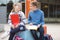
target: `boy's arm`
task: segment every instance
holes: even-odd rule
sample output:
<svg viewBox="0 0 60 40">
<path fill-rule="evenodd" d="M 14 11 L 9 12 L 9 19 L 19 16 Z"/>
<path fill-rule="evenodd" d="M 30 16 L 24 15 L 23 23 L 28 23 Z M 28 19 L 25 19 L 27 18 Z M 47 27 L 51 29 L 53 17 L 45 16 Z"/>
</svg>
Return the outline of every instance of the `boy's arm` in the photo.
<svg viewBox="0 0 60 40">
<path fill-rule="evenodd" d="M 28 20 L 28 24 L 32 23 L 31 22 L 31 17 L 29 12 Z"/>
<path fill-rule="evenodd" d="M 44 23 L 44 12 L 42 12 L 41 19 L 41 23 L 40 23 L 43 27 Z"/>
<path fill-rule="evenodd" d="M 38 24 L 38 28 L 39 27 L 42 25 L 44 28 L 44 13 L 42 11 L 40 22 L 40 24 Z"/>
</svg>

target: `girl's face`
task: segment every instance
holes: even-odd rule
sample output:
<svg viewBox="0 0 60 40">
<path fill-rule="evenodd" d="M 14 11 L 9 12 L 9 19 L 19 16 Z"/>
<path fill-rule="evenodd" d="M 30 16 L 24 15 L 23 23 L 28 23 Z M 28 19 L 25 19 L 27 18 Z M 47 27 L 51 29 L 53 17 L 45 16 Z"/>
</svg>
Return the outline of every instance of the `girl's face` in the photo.
<svg viewBox="0 0 60 40">
<path fill-rule="evenodd" d="M 15 11 L 20 11 L 20 7 L 21 6 L 17 5 L 14 7 Z"/>
</svg>

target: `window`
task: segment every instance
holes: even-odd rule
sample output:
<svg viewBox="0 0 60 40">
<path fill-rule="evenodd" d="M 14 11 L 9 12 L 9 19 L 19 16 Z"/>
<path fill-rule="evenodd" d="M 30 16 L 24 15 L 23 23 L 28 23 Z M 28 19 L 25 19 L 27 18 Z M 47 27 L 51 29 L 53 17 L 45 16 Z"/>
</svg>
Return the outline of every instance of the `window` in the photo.
<svg viewBox="0 0 60 40">
<path fill-rule="evenodd" d="M 48 0 L 36 0 L 39 2 L 48 2 Z"/>
</svg>

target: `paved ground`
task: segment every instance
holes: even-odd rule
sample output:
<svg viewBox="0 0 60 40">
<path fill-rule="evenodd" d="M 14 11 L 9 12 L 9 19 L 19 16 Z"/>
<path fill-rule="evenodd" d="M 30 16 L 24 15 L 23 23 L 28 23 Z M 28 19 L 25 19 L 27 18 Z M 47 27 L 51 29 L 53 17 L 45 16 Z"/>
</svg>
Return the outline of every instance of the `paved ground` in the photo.
<svg viewBox="0 0 60 40">
<path fill-rule="evenodd" d="M 51 35 L 52 36 L 54 40 L 60 40 L 60 24 L 46 24 L 47 26 L 47 33 Z M 8 24 L 3 24 L 4 26 L 5 31 L 8 31 L 10 27 Z M 8 37 L 10 36 L 7 37 L 4 39 L 3 40 L 8 40 Z M 1 36 L 2 33 L 4 32 L 0 33 Z M 0 39 L 1 40 L 3 39 Z"/>
<path fill-rule="evenodd" d="M 54 40 L 60 40 L 60 24 L 47 24 L 46 23 L 47 27 L 48 34 L 51 34 Z"/>
</svg>

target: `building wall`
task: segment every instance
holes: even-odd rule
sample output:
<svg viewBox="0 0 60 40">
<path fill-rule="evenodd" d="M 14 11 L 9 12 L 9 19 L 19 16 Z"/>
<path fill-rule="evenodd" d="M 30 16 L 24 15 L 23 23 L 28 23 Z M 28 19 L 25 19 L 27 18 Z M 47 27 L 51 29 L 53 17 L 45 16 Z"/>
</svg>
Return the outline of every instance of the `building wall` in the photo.
<svg viewBox="0 0 60 40">
<path fill-rule="evenodd" d="M 7 12 L 6 14 L 6 6 L 0 6 L 0 25 L 2 23 L 6 23 L 6 18 L 7 20 L 6 16 Z"/>
<path fill-rule="evenodd" d="M 41 4 L 41 10 L 45 11 L 44 12 L 45 20 L 45 22 L 51 23 L 50 22 L 56 23 L 54 22 L 60 22 L 60 0 L 36 0 L 39 1 Z"/>
</svg>

